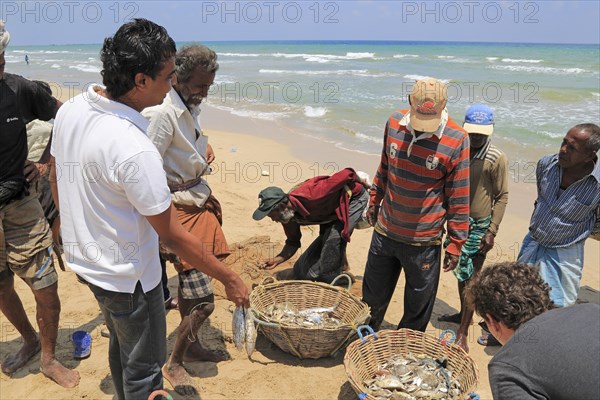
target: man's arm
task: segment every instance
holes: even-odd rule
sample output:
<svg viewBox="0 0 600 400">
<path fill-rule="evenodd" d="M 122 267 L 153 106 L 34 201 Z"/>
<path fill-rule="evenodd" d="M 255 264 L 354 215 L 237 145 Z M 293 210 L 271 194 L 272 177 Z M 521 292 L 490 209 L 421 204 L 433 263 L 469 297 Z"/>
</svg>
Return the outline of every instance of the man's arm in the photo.
<svg viewBox="0 0 600 400">
<path fill-rule="evenodd" d="M 369 190 L 370 198 L 366 218 L 370 225 L 374 226 L 377 221 L 378 214 L 381 202 L 384 198 L 388 180 L 388 164 L 387 145 L 389 121 L 388 121 L 385 126 L 382 151 L 379 165 L 373 180 L 373 182 Z"/>
<path fill-rule="evenodd" d="M 455 152 L 452 161 L 452 169 L 447 177 L 444 190 L 447 207 L 446 221 L 447 225 L 449 244 L 446 249 L 443 270 L 450 271 L 456 267 L 462 246 L 465 242 L 468 235 L 469 221 L 469 207 L 470 185 L 469 168 L 470 164 L 469 157 L 469 138 L 465 133 L 465 137 Z"/>
<path fill-rule="evenodd" d="M 170 146 L 173 140 L 174 134 L 174 130 L 177 129 L 175 122 L 171 120 L 171 115 L 165 110 L 153 108 L 148 108 L 142 111 L 142 113 L 150 122 L 146 132 L 148 136 L 155 146 L 162 157 L 164 157 L 165 152 Z"/>
<path fill-rule="evenodd" d="M 279 254 L 273 258 L 267 259 L 263 259 L 258 266 L 262 269 L 271 269 L 291 258 L 301 246 L 301 230 L 299 225 L 295 221 L 291 221 L 286 224 L 282 224 L 286 238 L 285 245 Z"/>
<path fill-rule="evenodd" d="M 164 244 L 179 256 L 197 269 L 218 280 L 224 284 L 228 299 L 232 301 L 239 306 L 249 307 L 249 295 L 248 290 L 244 283 L 237 274 L 227 267 L 212 254 L 207 251 L 205 247 L 199 239 L 184 229 L 177 219 L 172 204 L 167 210 L 160 214 L 146 217 L 149 222 L 158 234 Z"/>
<path fill-rule="evenodd" d="M 591 233 L 590 238 L 600 241 L 600 204 L 596 207 L 595 214 L 595 221 L 594 226 Z"/>
<path fill-rule="evenodd" d="M 489 377 L 493 398 L 498 399 L 503 399 L 536 400 L 542 398 L 533 394 L 534 392 L 539 393 L 539 386 L 535 385 L 532 381 L 519 370 L 510 365 L 499 362 L 492 362 L 488 365 L 489 373 Z"/>
<path fill-rule="evenodd" d="M 211 145 L 209 144 L 207 144 L 206 155 L 206 160 L 209 165 L 215 160 L 215 154 L 213 149 Z"/>
<path fill-rule="evenodd" d="M 286 261 L 292 257 L 297 251 L 299 247 L 292 246 L 286 243 L 280 253 L 276 256 L 274 258 L 262 260 L 260 264 L 259 263 L 259 268 L 269 270 Z"/>
<path fill-rule="evenodd" d="M 506 155 L 503 152 L 498 159 L 492 174 L 492 191 L 493 199 L 491 221 L 488 230 L 482 239 L 480 247 L 481 252 L 486 253 L 493 248 L 495 236 L 496 236 L 501 222 L 505 213 L 508 201 L 508 163 Z"/>
<path fill-rule="evenodd" d="M 52 155 L 50 158 L 49 165 L 50 170 L 49 181 L 52 197 L 57 211 L 60 213 L 59 204 L 58 192 L 57 183 L 57 177 L 56 170 L 55 159 Z"/>
<path fill-rule="evenodd" d="M 49 171 L 49 166 L 48 164 L 51 156 L 50 151 L 52 140 L 53 135 L 51 130 L 50 134 L 49 139 L 40 158 L 37 162 L 33 162 L 27 159 L 24 166 L 24 174 L 27 181 L 30 182 L 34 181 L 40 176 L 46 175 Z M 57 99 L 53 98 L 55 103 L 53 112 L 50 114 L 51 118 L 44 118 L 44 120 L 49 120 L 55 118 L 56 114 L 63 103 Z"/>
</svg>

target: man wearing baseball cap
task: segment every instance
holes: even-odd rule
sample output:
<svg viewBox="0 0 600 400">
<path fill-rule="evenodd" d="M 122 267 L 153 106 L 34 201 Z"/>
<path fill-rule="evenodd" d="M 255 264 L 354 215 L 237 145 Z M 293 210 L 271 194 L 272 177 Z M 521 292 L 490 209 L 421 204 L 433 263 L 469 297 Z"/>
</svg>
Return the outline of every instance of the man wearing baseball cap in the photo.
<svg viewBox="0 0 600 400">
<path fill-rule="evenodd" d="M 494 130 L 494 116 L 491 108 L 483 104 L 474 104 L 467 109 L 463 126 L 468 133 L 470 140 L 470 199 L 469 236 L 462 248 L 458 266 L 453 271 L 458 281 L 458 287 L 461 305 L 460 313 L 450 315 L 446 314 L 439 317 L 438 321 L 460 323 L 457 335 L 456 343 L 468 352 L 467 336 L 474 312 L 472 306 L 465 302 L 464 291 L 466 284 L 477 276 L 483 265 L 488 251 L 494 247 L 494 239 L 504 215 L 508 200 L 508 168 L 506 155 L 499 149 L 491 143 L 491 137 Z M 492 335 L 485 334 L 477 341 L 484 345 L 492 345 L 499 344 Z"/>
<path fill-rule="evenodd" d="M 458 262 L 460 251 L 468 236 L 469 196 L 469 142 L 467 133 L 449 117 L 446 109 L 447 91 L 445 84 L 436 79 L 428 78 L 416 82 L 409 97 L 410 109 L 397 111 L 391 115 L 386 125 L 381 160 L 370 191 L 369 209 L 367 215 L 370 223 L 375 227 L 365 269 L 363 285 L 363 299 L 371 308 L 371 326 L 377 331 L 380 327 L 403 268 L 406 276 L 404 314 L 398 327 L 425 331 L 432 312 L 440 276 L 442 241 L 446 226 L 449 244 L 446 248 L 443 270 L 449 271 L 455 268 Z"/>
<path fill-rule="evenodd" d="M 23 345 L 19 351 L 6 357 L 2 363 L 2 371 L 8 376 L 25 366 L 29 360 L 41 350 L 40 369 L 42 373 L 62 386 L 71 388 L 78 384 L 80 377 L 78 372 L 66 368 L 56 359 L 55 350 L 59 324 L 60 302 L 57 292 L 58 276 L 55 270 L 52 255 L 52 236 L 37 195 L 35 182 L 43 169 L 48 169 L 47 160 L 44 165 L 27 161 L 27 137 L 26 124 L 36 119 L 47 121 L 53 119 L 61 103 L 57 100 L 40 85 L 17 75 L 5 73 L 5 51 L 11 37 L 4 27 L 4 21 L 0 21 L 0 120 L 2 124 L 0 139 L 0 309 L 23 337 Z M 28 319 L 20 299 L 14 287 L 14 275 L 21 278 L 32 290 L 36 303 L 36 317 L 40 332 L 39 337 Z"/>
<path fill-rule="evenodd" d="M 264 260 L 260 266 L 264 269 L 271 269 L 292 257 L 300 247 L 302 234 L 300 227 L 304 225 L 320 225 L 319 235 L 294 264 L 294 279 L 311 280 L 329 283 L 341 273 L 346 263 L 346 245 L 368 202 L 368 193 L 365 187 L 365 181 L 352 168 L 346 168 L 330 176 L 317 176 L 298 185 L 287 194 L 278 187 L 268 187 L 259 193 L 259 206 L 253 214 L 253 219 L 259 221 L 268 215 L 273 221 L 282 223 L 286 238 L 285 246 L 276 257 Z"/>
</svg>

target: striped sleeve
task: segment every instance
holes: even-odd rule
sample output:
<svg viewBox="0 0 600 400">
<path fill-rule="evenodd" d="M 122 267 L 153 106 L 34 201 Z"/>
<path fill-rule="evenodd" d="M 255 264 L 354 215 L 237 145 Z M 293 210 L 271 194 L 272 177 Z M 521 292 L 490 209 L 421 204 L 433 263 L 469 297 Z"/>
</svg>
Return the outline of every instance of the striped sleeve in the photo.
<svg viewBox="0 0 600 400">
<path fill-rule="evenodd" d="M 375 205 L 380 205 L 384 197 L 388 181 L 388 168 L 389 170 L 387 151 L 386 151 L 388 136 L 387 134 L 389 125 L 389 119 L 385 127 L 381 160 L 373 180 L 373 183 L 369 191 L 370 195 L 369 207 Z"/>
<path fill-rule="evenodd" d="M 468 135 L 463 135 L 460 144 L 454 152 L 451 163 L 452 169 L 448 175 L 444 190 L 447 203 L 447 219 L 448 239 L 451 241 L 446 250 L 449 254 L 460 255 L 460 251 L 468 236 L 469 220 L 469 197 L 470 193 L 469 170 L 470 163 L 469 158 L 469 142 Z"/>
</svg>

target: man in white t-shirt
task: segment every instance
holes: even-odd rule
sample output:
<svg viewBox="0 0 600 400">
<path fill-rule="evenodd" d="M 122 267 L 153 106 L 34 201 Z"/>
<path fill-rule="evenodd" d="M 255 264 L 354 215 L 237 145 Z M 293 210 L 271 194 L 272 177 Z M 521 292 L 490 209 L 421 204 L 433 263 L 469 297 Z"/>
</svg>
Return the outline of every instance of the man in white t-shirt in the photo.
<svg viewBox="0 0 600 400">
<path fill-rule="evenodd" d="M 136 19 L 120 27 L 114 37 L 105 39 L 101 53 L 104 87 L 92 85 L 87 91 L 69 101 L 57 114 L 51 151 L 57 163 L 53 172 L 57 177 L 58 201 L 61 210 L 62 236 L 68 266 L 88 283 L 100 306 L 110 333 L 109 362 L 118 399 L 144 399 L 163 386 L 162 367 L 166 358 L 166 325 L 158 247 L 158 237 L 191 265 L 226 284 L 227 297 L 237 305 L 249 305 L 247 289 L 239 277 L 213 256 L 204 251 L 200 241 L 183 229 L 175 217 L 160 155 L 145 133 L 148 122 L 139 112 L 145 108 L 161 103 L 170 89 L 175 71 L 175 44 L 164 28 L 144 19 Z"/>
</svg>

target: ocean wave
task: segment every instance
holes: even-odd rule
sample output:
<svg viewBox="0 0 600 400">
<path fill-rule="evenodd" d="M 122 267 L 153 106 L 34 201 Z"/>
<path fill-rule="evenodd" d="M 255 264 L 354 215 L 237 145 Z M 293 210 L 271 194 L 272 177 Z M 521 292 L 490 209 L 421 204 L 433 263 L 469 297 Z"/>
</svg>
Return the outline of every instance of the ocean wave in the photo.
<svg viewBox="0 0 600 400">
<path fill-rule="evenodd" d="M 367 142 L 379 143 L 383 140 L 382 139 L 381 137 L 376 137 L 369 135 L 361 133 L 356 133 L 355 136 L 357 138 Z"/>
<path fill-rule="evenodd" d="M 61 69 L 61 66 L 58 64 L 54 64 L 50 66 L 52 67 L 50 68 L 57 69 Z"/>
<path fill-rule="evenodd" d="M 543 130 L 538 130 L 536 132 L 544 136 L 546 136 L 555 139 L 564 137 L 564 132 L 551 132 Z"/>
<path fill-rule="evenodd" d="M 495 65 L 490 67 L 490 68 L 498 70 L 505 70 L 515 72 L 523 72 L 542 73 L 560 75 L 574 74 L 578 74 L 591 72 L 581 68 L 565 68 L 543 67 L 530 66 L 520 65 L 511 65 L 507 66 L 499 65 Z"/>
<path fill-rule="evenodd" d="M 258 57 L 263 56 L 263 54 L 251 53 L 218 53 L 218 56 L 222 56 L 239 57 Z"/>
<path fill-rule="evenodd" d="M 285 74 L 308 75 L 351 75 L 364 74 L 368 73 L 368 70 L 313 70 L 280 70 L 264 69 L 260 69 L 258 73 L 271 74 Z"/>
<path fill-rule="evenodd" d="M 402 75 L 398 73 L 388 72 L 375 73 L 373 72 L 370 72 L 366 73 L 357 73 L 353 75 L 361 77 L 377 78 L 398 77 Z"/>
<path fill-rule="evenodd" d="M 486 60 L 493 62 L 494 61 L 496 61 L 500 58 L 498 57 L 486 57 Z"/>
<path fill-rule="evenodd" d="M 357 153 L 363 155 L 375 156 L 380 154 L 381 153 L 366 151 L 368 150 L 360 150 L 354 147 L 352 147 L 347 144 L 340 142 L 338 142 L 333 145 L 337 148 L 345 151 L 349 151 L 353 153 Z"/>
<path fill-rule="evenodd" d="M 537 59 L 518 59 L 504 58 L 500 61 L 508 63 L 540 63 L 544 61 L 545 60 Z"/>
<path fill-rule="evenodd" d="M 598 97 L 600 97 L 600 93 L 596 92 L 591 92 L 592 95 Z"/>
<path fill-rule="evenodd" d="M 444 59 L 445 62 L 456 63 L 475 63 L 476 61 L 464 58 L 447 58 L 449 59 Z"/>
<path fill-rule="evenodd" d="M 101 68 L 89 65 L 82 64 L 78 64 L 73 66 L 69 66 L 70 69 L 76 69 L 82 71 L 82 72 L 99 73 L 101 72 Z"/>
<path fill-rule="evenodd" d="M 258 111 L 246 110 L 232 109 L 230 112 L 231 114 L 242 117 L 247 117 L 256 119 L 274 121 L 283 118 L 289 117 L 289 113 L 279 112 L 262 112 Z"/>
<path fill-rule="evenodd" d="M 396 54 L 398 55 L 394 55 L 393 58 L 416 58 L 420 57 L 419 55 L 411 54 Z"/>
<path fill-rule="evenodd" d="M 407 74 L 409 75 L 404 75 L 403 78 L 410 80 L 418 81 L 421 80 L 426 79 L 430 79 L 433 77 L 413 74 Z M 448 83 L 452 80 L 450 79 L 445 79 L 435 78 L 442 82 L 447 84 Z"/>
<path fill-rule="evenodd" d="M 323 107 L 317 107 L 305 106 L 304 109 L 304 115 L 308 117 L 315 118 L 321 117 L 325 115 L 329 110 L 327 108 Z"/>
<path fill-rule="evenodd" d="M 353 60 L 362 59 L 375 59 L 375 53 L 367 52 L 347 52 L 346 55 L 318 54 L 294 53 L 273 53 L 269 55 L 271 56 L 279 58 L 303 58 L 306 62 L 327 63 L 333 61 Z"/>
<path fill-rule="evenodd" d="M 224 106 L 214 103 L 210 103 L 210 97 L 209 100 L 209 104 L 210 106 L 219 110 L 228 112 L 233 115 L 250 118 L 256 119 L 273 121 L 284 118 L 288 118 L 291 114 L 287 112 L 276 112 L 257 111 L 246 109 L 238 109 L 226 106 Z"/>
<path fill-rule="evenodd" d="M 453 59 L 456 57 L 454 56 L 442 55 L 438 55 L 437 58 L 440 59 Z"/>
</svg>

